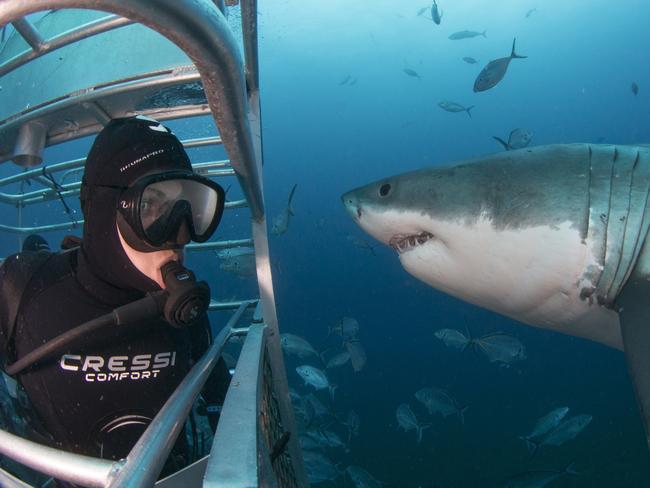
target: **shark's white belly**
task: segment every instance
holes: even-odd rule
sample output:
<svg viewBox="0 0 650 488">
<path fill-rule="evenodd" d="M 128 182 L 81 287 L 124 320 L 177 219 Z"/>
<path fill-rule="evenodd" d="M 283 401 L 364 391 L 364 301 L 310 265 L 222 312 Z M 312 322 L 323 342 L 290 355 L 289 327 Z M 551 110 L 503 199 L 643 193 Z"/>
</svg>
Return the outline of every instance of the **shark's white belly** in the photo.
<svg viewBox="0 0 650 488">
<path fill-rule="evenodd" d="M 622 343 L 618 315 L 613 311 L 580 297 L 586 267 L 595 262 L 590 252 L 591 244 L 582 240 L 579 232 L 568 223 L 557 226 L 542 226 L 513 230 L 496 230 L 487 217 L 471 224 L 432 221 L 430 232 L 436 237 L 399 255 L 404 268 L 415 277 L 440 290 L 464 300 L 532 325 L 594 340 L 622 350 Z"/>
</svg>

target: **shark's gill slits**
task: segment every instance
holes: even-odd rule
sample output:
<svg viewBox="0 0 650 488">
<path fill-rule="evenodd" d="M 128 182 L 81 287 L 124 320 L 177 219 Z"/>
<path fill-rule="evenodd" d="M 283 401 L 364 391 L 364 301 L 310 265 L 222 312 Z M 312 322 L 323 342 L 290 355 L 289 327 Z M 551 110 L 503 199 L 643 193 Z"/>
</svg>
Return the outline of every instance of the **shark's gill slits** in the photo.
<svg viewBox="0 0 650 488">
<path fill-rule="evenodd" d="M 403 253 L 419 245 L 421 245 L 433 238 L 433 235 L 430 233 L 425 231 L 418 234 L 406 235 L 397 235 L 391 238 L 389 243 L 390 247 L 399 253 Z"/>
</svg>

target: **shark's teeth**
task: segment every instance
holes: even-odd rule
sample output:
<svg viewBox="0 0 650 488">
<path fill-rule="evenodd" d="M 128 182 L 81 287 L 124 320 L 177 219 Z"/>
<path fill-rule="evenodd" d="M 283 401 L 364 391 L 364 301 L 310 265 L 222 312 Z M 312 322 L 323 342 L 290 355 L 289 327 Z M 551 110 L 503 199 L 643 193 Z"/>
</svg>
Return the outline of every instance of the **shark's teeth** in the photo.
<svg viewBox="0 0 650 488">
<path fill-rule="evenodd" d="M 419 245 L 421 245 L 434 237 L 430 232 L 422 232 L 418 234 L 404 235 L 395 235 L 390 239 L 389 244 L 393 249 L 399 253 L 403 253 Z"/>
</svg>

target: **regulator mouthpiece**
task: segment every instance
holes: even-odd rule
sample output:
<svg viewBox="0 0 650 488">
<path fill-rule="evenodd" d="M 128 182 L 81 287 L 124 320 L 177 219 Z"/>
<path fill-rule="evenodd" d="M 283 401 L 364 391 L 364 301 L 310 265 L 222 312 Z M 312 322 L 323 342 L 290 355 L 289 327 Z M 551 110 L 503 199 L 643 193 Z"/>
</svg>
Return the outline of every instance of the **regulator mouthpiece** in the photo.
<svg viewBox="0 0 650 488">
<path fill-rule="evenodd" d="M 163 311 L 164 318 L 173 326 L 180 328 L 190 326 L 199 319 L 207 312 L 210 301 L 210 289 L 205 281 L 197 282 L 193 273 L 177 261 L 171 261 L 162 266 L 161 271 L 168 295 Z"/>
</svg>

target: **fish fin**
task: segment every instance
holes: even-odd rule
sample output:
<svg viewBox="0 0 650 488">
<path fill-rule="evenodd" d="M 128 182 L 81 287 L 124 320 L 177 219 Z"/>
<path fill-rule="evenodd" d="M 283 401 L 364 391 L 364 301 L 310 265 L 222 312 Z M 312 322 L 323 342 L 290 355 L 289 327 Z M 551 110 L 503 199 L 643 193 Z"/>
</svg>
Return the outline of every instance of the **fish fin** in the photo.
<svg viewBox="0 0 650 488">
<path fill-rule="evenodd" d="M 466 111 L 469 117 L 472 118 L 470 110 L 476 106 L 471 106 L 466 108 Z"/>
<path fill-rule="evenodd" d="M 293 197 L 296 189 L 297 188 L 297 184 L 294 184 L 294 185 L 291 190 L 288 199 L 288 203 L 289 213 L 290 211 L 291 215 L 295 215 L 293 214 L 292 205 L 291 207 Z"/>
<path fill-rule="evenodd" d="M 480 34 L 484 37 L 487 38 L 486 34 L 486 30 L 485 30 Z"/>
<path fill-rule="evenodd" d="M 519 436 L 519 439 L 525 442 L 526 446 L 528 450 L 531 455 L 531 461 L 537 452 L 539 448 L 539 443 L 535 442 L 536 441 L 531 440 L 531 438 L 527 436 Z"/>
<path fill-rule="evenodd" d="M 527 446 L 530 453 L 530 461 L 534 458 L 538 451 L 541 445 L 537 442 L 533 441 L 529 438 L 527 438 L 526 441 Z"/>
<path fill-rule="evenodd" d="M 463 426 L 465 423 L 465 419 L 464 415 L 467 410 L 469 407 L 469 405 L 465 405 L 465 406 L 459 408 L 458 413 L 461 423 Z"/>
<path fill-rule="evenodd" d="M 505 150 L 507 151 L 511 149 L 509 147 L 508 145 L 505 141 L 500 138 L 496 136 L 493 136 L 494 139 L 502 145 L 503 145 Z"/>
<path fill-rule="evenodd" d="M 647 320 L 650 316 L 650 306 L 647 301 L 650 291 L 650 283 L 647 279 L 646 273 L 638 269 L 643 265 L 647 265 L 648 258 L 643 255 L 649 253 L 650 249 L 646 250 L 646 246 L 650 246 L 650 241 L 647 237 L 638 260 L 635 269 L 616 299 L 616 304 L 619 308 L 619 315 L 624 349 L 642 420 L 645 427 L 646 441 L 650 447 L 650 356 L 647 351 L 650 346 L 650 327 Z"/>
<path fill-rule="evenodd" d="M 509 56 L 513 59 L 524 59 L 528 57 L 516 54 L 515 50 L 515 46 L 516 38 L 514 38 L 512 47 L 511 56 Z"/>
<path fill-rule="evenodd" d="M 576 476 L 580 474 L 579 472 L 575 471 L 575 460 L 572 460 L 567 466 L 562 469 L 563 473 L 571 475 L 576 475 Z"/>
<path fill-rule="evenodd" d="M 471 342 L 472 342 L 473 338 L 468 324 L 467 325 L 467 321 L 465 318 L 465 329 L 468 341 Z"/>
<path fill-rule="evenodd" d="M 431 424 L 424 424 L 426 425 L 421 425 L 417 427 L 417 443 L 419 444 L 421 442 L 423 434 L 423 431 L 431 426 Z"/>
</svg>

